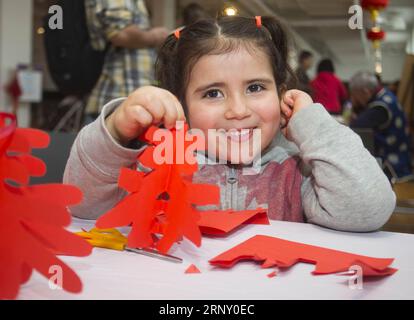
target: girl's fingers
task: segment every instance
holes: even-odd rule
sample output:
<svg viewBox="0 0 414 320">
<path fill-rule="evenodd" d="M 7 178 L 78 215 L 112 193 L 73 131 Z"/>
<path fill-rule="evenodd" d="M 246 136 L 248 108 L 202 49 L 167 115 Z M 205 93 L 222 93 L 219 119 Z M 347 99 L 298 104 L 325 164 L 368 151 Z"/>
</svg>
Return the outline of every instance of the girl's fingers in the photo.
<svg viewBox="0 0 414 320">
<path fill-rule="evenodd" d="M 282 111 L 280 123 L 281 124 L 281 128 L 284 129 L 288 124 L 290 118 L 291 118 L 293 111 L 293 102 L 289 95 L 287 94 L 290 92 L 287 92 L 285 96 L 282 99 L 281 104 L 280 102 L 281 107 L 281 111 Z"/>
<path fill-rule="evenodd" d="M 294 101 L 293 97 L 288 93 L 289 94 L 287 94 L 283 97 L 283 101 L 289 106 L 293 107 Z"/>
<path fill-rule="evenodd" d="M 300 90 L 292 89 L 287 91 L 284 96 L 284 100 L 285 100 L 287 104 L 291 105 L 293 107 L 295 100 L 299 97 L 302 92 Z"/>
<path fill-rule="evenodd" d="M 283 116 L 282 115 L 280 122 L 281 128 L 285 127 L 287 124 L 287 119 Z"/>
<path fill-rule="evenodd" d="M 290 116 L 292 112 L 291 108 L 285 104 L 282 107 L 282 113 L 286 116 Z"/>
<path fill-rule="evenodd" d="M 291 117 L 292 111 L 292 107 L 290 107 L 288 103 L 284 100 L 282 100 L 281 103 L 281 108 L 282 114 L 289 117 L 290 115 Z"/>
<path fill-rule="evenodd" d="M 143 128 L 147 128 L 152 125 L 155 120 L 152 114 L 147 110 L 141 106 L 136 105 L 138 106 L 133 106 L 131 110 L 132 111 L 132 115 L 135 121 L 137 122 L 139 126 Z"/>
<path fill-rule="evenodd" d="M 163 102 L 163 107 L 165 111 L 163 121 L 165 128 L 170 129 L 175 127 L 176 122 L 178 118 L 178 112 L 172 100 L 173 99 L 164 99 Z"/>
<path fill-rule="evenodd" d="M 297 95 L 301 93 L 301 91 L 300 90 L 292 89 L 293 90 L 289 90 L 287 91 L 285 96 L 293 100 L 297 97 Z"/>
<path fill-rule="evenodd" d="M 152 115 L 153 120 L 152 124 L 157 125 L 159 125 L 163 120 L 165 116 L 166 110 L 162 101 L 163 100 L 157 99 L 152 99 L 151 104 L 145 107 L 148 112 Z"/>
<path fill-rule="evenodd" d="M 138 124 L 146 128 L 152 125 L 157 125 L 163 124 L 168 129 L 174 128 L 177 121 L 185 121 L 185 115 L 182 107 L 178 99 L 174 95 L 167 91 L 163 90 L 159 90 L 156 95 L 155 93 L 140 99 L 143 100 L 143 104 L 135 102 L 136 104 L 132 105 L 134 116 L 134 120 L 138 122 Z"/>
<path fill-rule="evenodd" d="M 178 99 L 174 96 L 175 106 L 177 110 L 178 116 L 178 120 L 181 121 L 186 121 L 186 118 L 183 107 L 182 106 Z"/>
<path fill-rule="evenodd" d="M 173 95 L 169 94 L 164 101 L 164 105 L 167 110 L 168 116 L 169 118 L 164 121 L 166 121 L 165 126 L 166 124 L 166 128 L 170 129 L 174 127 L 176 127 L 177 121 L 184 121 L 185 123 L 186 119 L 185 114 L 182 106 L 178 99 Z"/>
</svg>

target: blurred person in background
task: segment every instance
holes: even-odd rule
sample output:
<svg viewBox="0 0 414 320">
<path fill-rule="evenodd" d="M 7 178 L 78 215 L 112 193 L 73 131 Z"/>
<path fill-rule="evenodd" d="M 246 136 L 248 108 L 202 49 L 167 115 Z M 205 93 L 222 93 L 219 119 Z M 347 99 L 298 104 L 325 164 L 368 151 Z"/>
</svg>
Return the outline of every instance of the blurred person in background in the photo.
<svg viewBox="0 0 414 320">
<path fill-rule="evenodd" d="M 337 115 L 342 113 L 342 104 L 346 101 L 347 97 L 347 92 L 345 87 L 341 81 L 335 74 L 333 62 L 329 59 L 324 59 L 319 62 L 317 69 L 317 75 L 315 79 L 311 81 L 311 85 L 313 96 L 314 101 L 320 103 L 325 106 L 328 112 L 332 114 L 337 114 Z"/>
<path fill-rule="evenodd" d="M 400 82 L 401 81 L 397 80 L 388 85 L 388 88 L 393 94 L 397 96 L 400 83 Z"/>
<path fill-rule="evenodd" d="M 356 128 L 371 128 L 374 132 L 375 153 L 387 166 L 386 174 L 391 178 L 402 179 L 412 178 L 411 158 L 409 153 L 410 139 L 408 133 L 407 123 L 405 114 L 394 93 L 380 84 L 377 78 L 373 73 L 366 71 L 362 71 L 355 74 L 351 79 L 349 85 L 350 89 L 353 113 L 352 119 L 350 126 Z"/>
<path fill-rule="evenodd" d="M 170 32 L 165 28 L 161 27 L 151 28 L 149 14 L 144 0 L 85 0 L 87 23 L 92 44 L 95 50 L 107 50 L 102 73 L 88 100 L 86 110 L 87 122 L 94 120 L 99 114 L 101 106 L 118 97 L 126 97 L 137 88 L 154 83 L 154 66 L 156 57 L 155 48 L 162 44 Z"/>
<path fill-rule="evenodd" d="M 297 87 L 298 89 L 306 92 L 307 93 L 312 96 L 312 91 L 310 83 L 310 79 L 307 73 L 312 67 L 314 62 L 313 54 L 310 52 L 305 50 L 305 51 L 300 52 L 298 60 L 298 67 L 295 72 L 298 82 Z"/>
</svg>

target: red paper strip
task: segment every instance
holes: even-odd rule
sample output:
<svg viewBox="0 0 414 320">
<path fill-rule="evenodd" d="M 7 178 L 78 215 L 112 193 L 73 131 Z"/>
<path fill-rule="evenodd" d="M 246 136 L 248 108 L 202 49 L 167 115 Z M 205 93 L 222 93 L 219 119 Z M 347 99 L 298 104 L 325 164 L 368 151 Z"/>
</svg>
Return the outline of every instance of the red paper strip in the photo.
<svg viewBox="0 0 414 320">
<path fill-rule="evenodd" d="M 398 270 L 389 267 L 394 259 L 375 258 L 314 246 L 262 235 L 257 235 L 210 260 L 210 264 L 220 267 L 226 268 L 230 268 L 240 261 L 245 260 L 251 260 L 263 262 L 262 267 L 267 268 L 275 266 L 282 268 L 287 268 L 299 262 L 317 264 L 313 274 L 326 274 L 343 272 L 347 272 L 351 266 L 358 265 L 362 268 L 364 276 L 382 276 L 391 275 Z"/>
<path fill-rule="evenodd" d="M 76 187 L 65 185 L 51 185 L 27 186 L 30 176 L 42 176 L 45 172 L 46 168 L 43 162 L 29 154 L 33 148 L 42 148 L 47 146 L 49 142 L 48 135 L 38 130 L 30 129 L 16 129 L 16 120 L 14 116 L 2 113 L 0 117 L 0 299 L 12 299 L 17 296 L 20 284 L 28 281 L 34 268 L 48 279 L 56 272 L 61 271 L 63 289 L 75 293 L 81 291 L 82 285 L 78 276 L 64 263 L 56 257 L 57 253 L 76 256 L 85 256 L 90 254 L 92 248 L 86 241 L 62 228 L 70 223 L 70 215 L 66 207 L 79 203 L 82 198 L 82 193 Z"/>
</svg>

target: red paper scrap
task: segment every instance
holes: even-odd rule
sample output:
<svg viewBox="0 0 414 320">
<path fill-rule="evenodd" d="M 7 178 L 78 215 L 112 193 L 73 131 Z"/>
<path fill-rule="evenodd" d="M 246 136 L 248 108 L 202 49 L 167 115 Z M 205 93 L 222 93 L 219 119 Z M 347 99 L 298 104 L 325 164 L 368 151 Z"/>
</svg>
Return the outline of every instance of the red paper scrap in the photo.
<svg viewBox="0 0 414 320">
<path fill-rule="evenodd" d="M 70 224 L 71 218 L 66 206 L 78 204 L 82 198 L 81 192 L 75 187 L 67 185 L 51 184 L 31 186 L 27 185 L 31 176 L 40 176 L 44 174 L 46 169 L 44 163 L 30 155 L 32 148 L 45 148 L 49 142 L 48 135 L 38 130 L 16 128 L 16 118 L 11 114 L 0 113 L 0 299 L 12 299 L 17 296 L 20 285 L 30 279 L 33 268 L 49 279 L 54 275 L 54 270 L 61 270 L 63 289 L 73 293 L 80 292 L 82 287 L 81 281 L 72 269 L 56 257 L 56 253 L 77 256 L 85 256 L 90 254 L 92 248 L 85 240 L 63 229 Z"/>
<path fill-rule="evenodd" d="M 208 261 L 213 265 L 224 268 L 230 268 L 240 261 L 245 260 L 251 260 L 263 262 L 262 268 L 267 268 L 276 266 L 280 268 L 287 268 L 299 262 L 317 264 L 313 274 L 326 274 L 344 272 L 349 271 L 350 267 L 358 264 L 362 269 L 365 276 L 382 276 L 391 275 L 398 270 L 389 267 L 394 259 L 386 258 L 375 258 L 314 246 L 262 235 L 257 235 Z"/>
<path fill-rule="evenodd" d="M 277 272 L 275 271 L 272 272 L 267 275 L 268 278 L 272 278 L 277 276 Z"/>
<path fill-rule="evenodd" d="M 264 224 L 268 225 L 269 221 L 267 215 L 267 210 L 258 208 L 257 210 L 235 211 L 230 210 L 224 211 L 204 211 L 199 213 L 201 217 L 198 223 L 203 234 L 218 236 L 221 235 L 226 235 L 237 228 L 244 224 Z"/>
<path fill-rule="evenodd" d="M 194 264 L 192 264 L 186 269 L 185 273 L 188 274 L 202 273 L 201 272 Z"/>
</svg>

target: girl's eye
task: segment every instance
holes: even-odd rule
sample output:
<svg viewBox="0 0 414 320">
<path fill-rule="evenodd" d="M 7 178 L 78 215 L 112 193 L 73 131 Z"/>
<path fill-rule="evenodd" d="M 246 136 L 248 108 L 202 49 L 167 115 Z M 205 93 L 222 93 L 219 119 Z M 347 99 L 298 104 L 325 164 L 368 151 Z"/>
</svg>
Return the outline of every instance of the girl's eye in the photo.
<svg viewBox="0 0 414 320">
<path fill-rule="evenodd" d="M 209 98 L 211 99 L 218 98 L 222 97 L 222 93 L 218 90 L 217 89 L 214 89 L 207 91 L 205 95 L 204 94 L 203 98 Z"/>
<path fill-rule="evenodd" d="M 248 92 L 259 92 L 265 89 L 264 86 L 257 84 L 252 84 L 254 85 L 250 85 L 248 88 Z"/>
</svg>

